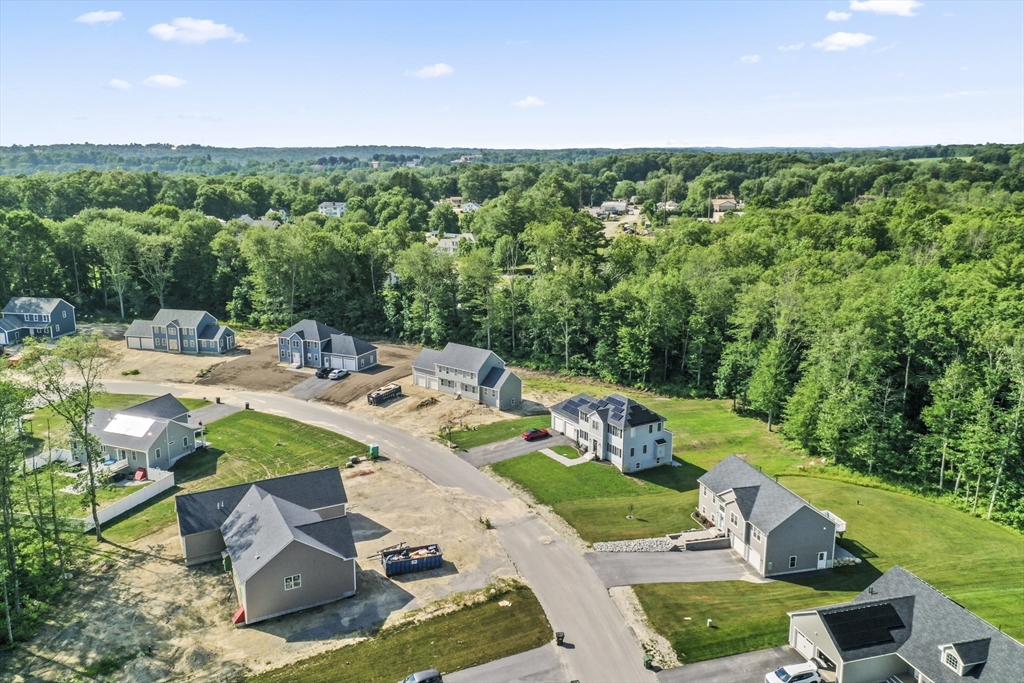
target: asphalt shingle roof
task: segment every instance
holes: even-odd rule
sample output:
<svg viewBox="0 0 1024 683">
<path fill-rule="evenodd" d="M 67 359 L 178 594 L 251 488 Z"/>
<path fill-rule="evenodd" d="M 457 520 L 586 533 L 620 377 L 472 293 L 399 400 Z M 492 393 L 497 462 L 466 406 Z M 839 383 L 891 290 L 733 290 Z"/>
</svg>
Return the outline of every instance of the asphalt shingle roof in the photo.
<svg viewBox="0 0 1024 683">
<path fill-rule="evenodd" d="M 338 333 L 331 336 L 329 348 L 324 351 L 333 354 L 347 356 L 358 356 L 376 350 L 375 346 L 356 337 L 346 334 Z"/>
<path fill-rule="evenodd" d="M 465 370 L 479 374 L 483 366 L 490 357 L 493 352 L 483 349 L 449 342 L 436 358 L 435 363 L 439 365 Z"/>
<path fill-rule="evenodd" d="M 263 490 L 272 495 L 311 510 L 347 503 L 347 498 L 338 468 L 327 468 L 254 482 Z M 184 536 L 220 528 L 230 513 L 238 504 L 253 484 L 246 483 L 196 493 L 176 496 L 175 501 L 180 534 Z M 224 504 L 218 509 L 220 503 Z"/>
<path fill-rule="evenodd" d="M 22 329 L 26 327 L 19 319 L 7 317 L 0 317 L 0 330 L 11 331 Z"/>
<path fill-rule="evenodd" d="M 305 319 L 278 334 L 278 337 L 290 337 L 295 334 L 307 341 L 318 341 L 322 342 L 330 339 L 332 335 L 341 335 L 340 331 L 320 322 L 309 319 Z"/>
<path fill-rule="evenodd" d="M 636 427 L 656 422 L 663 422 L 664 418 L 641 404 L 620 394 L 612 394 L 603 399 L 597 399 L 589 395 L 581 393 L 557 404 L 551 408 L 552 412 L 557 412 L 575 421 L 579 420 L 580 412 L 597 412 L 607 423 L 622 429 Z"/>
<path fill-rule="evenodd" d="M 172 322 L 177 323 L 179 327 L 194 328 L 200 328 L 205 317 L 210 315 L 206 312 L 197 310 L 171 309 L 160 309 L 153 319 L 151 324 L 159 326 L 165 326 Z"/>
<path fill-rule="evenodd" d="M 128 408 L 116 412 L 144 417 L 156 418 L 169 420 L 177 418 L 187 414 L 189 410 L 176 398 L 169 393 Z"/>
<path fill-rule="evenodd" d="M 744 518 L 764 533 L 768 533 L 804 506 L 815 508 L 785 487 L 735 455 L 731 455 L 700 477 L 698 481 L 719 496 L 731 489 L 735 492 L 737 504 L 743 514 Z"/>
<path fill-rule="evenodd" d="M 509 377 L 513 375 L 512 371 L 504 368 L 492 367 L 482 381 L 478 385 L 488 388 L 496 389 L 501 387 Z"/>
<path fill-rule="evenodd" d="M 102 445 L 123 449 L 138 451 L 148 451 L 151 446 L 163 436 L 167 428 L 169 420 L 163 419 L 152 419 L 152 423 L 143 435 L 138 436 L 104 431 L 121 411 L 96 408 L 92 412 L 92 422 L 88 428 L 89 433 L 95 436 Z"/>
<path fill-rule="evenodd" d="M 435 365 L 442 352 L 427 348 L 423 348 L 412 363 L 412 367 L 415 369 L 431 376 L 435 375 Z"/>
<path fill-rule="evenodd" d="M 21 315 L 28 314 L 47 314 L 51 313 L 58 303 L 63 301 L 59 298 L 35 297 L 13 297 L 1 311 L 5 314 Z"/>
</svg>

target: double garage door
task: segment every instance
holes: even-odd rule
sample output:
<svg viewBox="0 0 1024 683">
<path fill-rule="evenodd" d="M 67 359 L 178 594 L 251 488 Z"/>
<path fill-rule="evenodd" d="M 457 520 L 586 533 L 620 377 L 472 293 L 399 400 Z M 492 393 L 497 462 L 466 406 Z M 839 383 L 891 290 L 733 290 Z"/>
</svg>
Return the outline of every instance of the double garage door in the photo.
<svg viewBox="0 0 1024 683">
<path fill-rule="evenodd" d="M 762 574 L 761 557 L 759 553 L 751 547 L 744 544 L 739 536 L 733 535 L 733 549 L 737 552 L 750 564 Z"/>
<path fill-rule="evenodd" d="M 415 373 L 414 376 L 414 385 L 435 390 L 439 389 L 437 377 L 430 377 L 426 375 Z"/>
<path fill-rule="evenodd" d="M 137 349 L 150 350 L 154 349 L 153 337 L 126 337 L 128 348 Z"/>
<path fill-rule="evenodd" d="M 329 367 L 351 371 L 357 371 L 356 359 L 353 357 L 349 357 L 331 356 Z"/>
</svg>

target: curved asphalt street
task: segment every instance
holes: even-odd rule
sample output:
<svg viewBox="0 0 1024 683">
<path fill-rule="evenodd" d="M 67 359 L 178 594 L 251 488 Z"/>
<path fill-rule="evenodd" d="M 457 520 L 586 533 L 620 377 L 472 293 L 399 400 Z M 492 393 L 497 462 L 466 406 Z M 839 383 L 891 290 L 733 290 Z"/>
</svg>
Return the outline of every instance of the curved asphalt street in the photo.
<svg viewBox="0 0 1024 683">
<path fill-rule="evenodd" d="M 554 629 L 565 632 L 569 647 L 555 648 L 561 665 L 550 672 L 559 676 L 548 680 L 578 680 L 582 683 L 612 683 L 655 682 L 655 674 L 643 667 L 643 654 L 596 572 L 574 549 L 537 515 L 512 504 L 513 496 L 502 486 L 453 453 L 398 428 L 317 403 L 311 403 L 281 394 L 229 390 L 216 387 L 109 380 L 103 382 L 105 389 L 113 393 L 171 394 L 193 397 L 205 395 L 209 400 L 219 395 L 223 401 L 238 406 L 248 402 L 253 409 L 328 429 L 365 443 L 378 443 L 383 453 L 415 469 L 440 486 L 459 489 L 476 498 L 476 502 L 495 523 L 499 538 L 511 560 L 536 594 Z"/>
</svg>

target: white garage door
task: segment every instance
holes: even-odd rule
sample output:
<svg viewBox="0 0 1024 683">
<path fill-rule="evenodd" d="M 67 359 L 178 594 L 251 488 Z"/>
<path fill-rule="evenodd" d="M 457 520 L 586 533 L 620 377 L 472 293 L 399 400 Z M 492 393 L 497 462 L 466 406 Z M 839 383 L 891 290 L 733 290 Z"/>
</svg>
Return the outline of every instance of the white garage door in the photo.
<svg viewBox="0 0 1024 683">
<path fill-rule="evenodd" d="M 141 347 L 140 339 L 136 337 L 127 337 L 127 344 L 128 348 L 136 349 L 140 349 Z"/>
<path fill-rule="evenodd" d="M 564 433 L 565 429 L 565 425 L 564 420 L 557 417 L 553 417 L 553 429 L 558 432 Z"/>
<path fill-rule="evenodd" d="M 141 340 L 141 348 L 145 350 L 154 350 L 154 343 L 153 338 L 149 337 L 142 337 Z"/>
<path fill-rule="evenodd" d="M 749 552 L 748 562 L 753 566 L 760 572 L 762 571 L 761 564 L 761 557 L 759 553 L 751 547 L 748 552 Z"/>
<path fill-rule="evenodd" d="M 343 357 L 343 365 L 342 367 L 346 370 L 353 371 L 357 371 L 357 363 L 355 357 Z"/>
<path fill-rule="evenodd" d="M 742 540 L 739 536 L 733 535 L 733 549 L 737 551 L 743 557 L 745 557 L 745 545 Z"/>
<path fill-rule="evenodd" d="M 799 631 L 795 631 L 796 638 L 795 647 L 800 654 L 809 660 L 814 654 L 814 645 L 810 640 Z"/>
<path fill-rule="evenodd" d="M 429 378 L 429 382 L 430 384 L 429 388 L 434 390 L 438 390 L 438 382 L 437 378 Z"/>
</svg>

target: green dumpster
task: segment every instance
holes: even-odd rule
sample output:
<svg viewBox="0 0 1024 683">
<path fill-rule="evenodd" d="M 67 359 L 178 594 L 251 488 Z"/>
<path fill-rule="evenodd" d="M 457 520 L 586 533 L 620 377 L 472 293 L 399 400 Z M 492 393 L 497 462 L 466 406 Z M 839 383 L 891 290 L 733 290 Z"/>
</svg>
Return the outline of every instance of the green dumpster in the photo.
<svg viewBox="0 0 1024 683">
<path fill-rule="evenodd" d="M 653 665 L 653 656 L 648 654 L 644 658 L 644 669 L 652 669 Z"/>
</svg>

